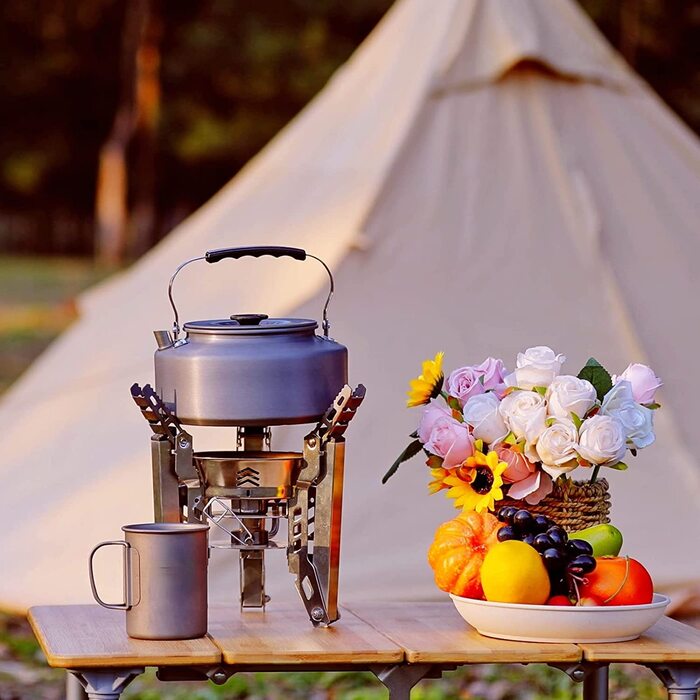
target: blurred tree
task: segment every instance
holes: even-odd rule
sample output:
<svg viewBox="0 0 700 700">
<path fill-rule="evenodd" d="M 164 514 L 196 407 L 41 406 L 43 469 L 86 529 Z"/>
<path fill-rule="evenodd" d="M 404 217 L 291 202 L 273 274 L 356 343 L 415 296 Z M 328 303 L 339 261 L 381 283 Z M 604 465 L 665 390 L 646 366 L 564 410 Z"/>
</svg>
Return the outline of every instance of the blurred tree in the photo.
<svg viewBox="0 0 700 700">
<path fill-rule="evenodd" d="M 95 250 L 94 205 L 106 193 L 97 171 L 111 173 L 118 183 L 126 171 L 130 176 L 111 190 L 114 197 L 115 252 L 102 257 L 140 254 L 216 191 L 308 102 L 369 32 L 391 4 L 391 0 L 172 0 L 157 0 L 1 0 L 0 11 L 0 83 L 3 87 L 0 115 L 0 249 L 30 252 L 94 254 Z M 700 0 L 578 0 L 614 45 L 689 124 L 700 133 Z M 127 39 L 139 8 L 149 1 L 154 9 L 142 26 L 136 48 Z M 105 172 L 106 153 L 114 154 L 115 164 Z M 121 75 L 131 65 L 131 89 Z M 127 92 L 131 101 L 127 118 L 122 118 Z"/>
<path fill-rule="evenodd" d="M 121 75 L 120 97 L 109 136 L 100 150 L 95 199 L 96 257 L 101 264 L 113 265 L 123 262 L 128 250 L 135 255 L 145 252 L 151 239 L 155 220 L 155 157 L 154 146 L 160 99 L 159 76 L 160 55 L 159 51 L 160 25 L 152 2 L 148 0 L 129 0 L 122 30 Z M 135 155 L 131 179 L 127 163 L 127 148 L 133 140 Z M 133 182 L 133 206 L 130 213 L 129 200 L 129 180 Z"/>
<path fill-rule="evenodd" d="M 128 219 L 128 179 L 126 157 L 126 150 L 136 128 L 138 108 L 137 101 L 139 76 L 139 66 L 137 58 L 145 38 L 149 12 L 149 0 L 131 0 L 127 3 L 122 35 L 120 96 L 111 130 L 106 141 L 100 150 L 96 189 L 95 213 L 96 217 L 96 257 L 99 262 L 106 265 L 114 265 L 122 262 L 126 251 L 126 234 Z"/>
</svg>

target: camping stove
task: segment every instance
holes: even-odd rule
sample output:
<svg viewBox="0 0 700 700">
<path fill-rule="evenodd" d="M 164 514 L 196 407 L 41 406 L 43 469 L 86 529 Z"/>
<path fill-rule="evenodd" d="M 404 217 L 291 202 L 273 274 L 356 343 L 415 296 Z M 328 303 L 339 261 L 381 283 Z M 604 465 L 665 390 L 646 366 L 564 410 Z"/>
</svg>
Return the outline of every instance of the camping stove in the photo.
<svg viewBox="0 0 700 700">
<path fill-rule="evenodd" d="M 338 619 L 338 580 L 345 443 L 344 434 L 366 392 L 361 384 L 353 391 L 346 381 L 347 350 L 328 336 L 327 305 L 333 290 L 333 281 L 323 314 L 323 336 L 315 335 L 316 322 L 303 319 L 270 319 L 264 314 L 233 315 L 231 319 L 185 323 L 186 338 L 181 338 L 177 311 L 172 296 L 173 280 L 183 266 L 198 259 L 213 263 L 226 258 L 267 255 L 318 259 L 298 249 L 273 247 L 213 250 L 180 266 L 171 279 L 169 293 L 175 316 L 174 332 L 156 330 L 156 387 L 133 385 L 130 393 L 154 432 L 151 444 L 155 521 L 160 522 L 205 522 L 210 524 L 210 548 L 233 550 L 239 556 L 241 607 L 263 608 L 269 599 L 265 592 L 265 551 L 285 549 L 289 568 L 313 625 L 327 625 Z M 235 450 L 197 453 L 186 425 L 236 426 Z M 299 452 L 271 450 L 272 426 L 315 422 Z"/>
</svg>

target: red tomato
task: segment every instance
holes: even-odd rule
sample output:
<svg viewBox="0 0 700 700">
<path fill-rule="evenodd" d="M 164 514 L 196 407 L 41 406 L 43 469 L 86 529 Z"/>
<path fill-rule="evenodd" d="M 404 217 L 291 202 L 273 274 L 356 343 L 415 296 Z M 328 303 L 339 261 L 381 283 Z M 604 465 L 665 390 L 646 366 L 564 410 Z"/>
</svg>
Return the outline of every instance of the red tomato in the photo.
<svg viewBox="0 0 700 700">
<path fill-rule="evenodd" d="M 579 587 L 580 595 L 600 600 L 602 605 L 634 605 L 651 603 L 653 596 L 653 583 L 650 575 L 643 565 L 634 559 L 627 557 L 619 557 L 605 556 L 596 558 L 596 569 L 589 574 L 585 575 L 583 583 Z"/>
<path fill-rule="evenodd" d="M 572 603 L 568 596 L 564 595 L 556 595 L 549 598 L 546 603 L 547 605 L 562 606 L 572 606 Z"/>
</svg>

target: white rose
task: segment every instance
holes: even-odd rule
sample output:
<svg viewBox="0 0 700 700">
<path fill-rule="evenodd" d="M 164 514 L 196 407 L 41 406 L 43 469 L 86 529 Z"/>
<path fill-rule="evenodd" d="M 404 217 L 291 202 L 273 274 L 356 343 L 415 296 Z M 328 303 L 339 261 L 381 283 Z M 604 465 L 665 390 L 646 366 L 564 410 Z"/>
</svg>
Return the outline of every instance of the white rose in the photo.
<svg viewBox="0 0 700 700">
<path fill-rule="evenodd" d="M 594 387 L 589 381 L 568 375 L 562 375 L 555 378 L 549 386 L 546 395 L 549 415 L 564 419 L 570 419 L 572 413 L 583 420 L 585 414 L 595 405 L 597 393 Z"/>
<path fill-rule="evenodd" d="M 545 428 L 546 412 L 546 403 L 544 397 L 536 392 L 520 390 L 515 390 L 502 400 L 499 407 L 499 411 L 508 428 L 518 440 L 525 439 L 527 443 L 534 445 Z"/>
<path fill-rule="evenodd" d="M 524 389 L 531 389 L 537 386 L 547 387 L 561 371 L 561 367 L 566 358 L 563 354 L 555 354 L 553 350 L 546 346 L 529 347 L 524 353 L 518 353 L 515 371 L 506 377 L 505 381 L 508 386 L 514 386 Z"/>
<path fill-rule="evenodd" d="M 484 394 L 475 395 L 468 399 L 463 408 L 464 421 L 473 428 L 473 438 L 483 440 L 490 445 L 502 440 L 508 434 L 508 429 L 499 411 L 500 401 L 492 391 Z"/>
<path fill-rule="evenodd" d="M 611 388 L 609 392 L 604 396 L 601 408 L 601 413 L 605 413 L 608 411 L 618 409 L 627 404 L 634 401 L 631 385 L 629 381 L 621 380 Z"/>
<path fill-rule="evenodd" d="M 578 452 L 581 457 L 592 464 L 601 465 L 613 465 L 620 461 L 624 455 L 627 447 L 624 427 L 618 419 L 611 416 L 598 414 L 585 420 L 580 427 Z"/>
<path fill-rule="evenodd" d="M 601 409 L 601 414 L 613 417 L 622 422 L 627 440 L 636 448 L 641 449 L 651 445 L 655 440 L 653 425 L 653 411 L 636 402 L 633 397 L 633 388 L 630 382 L 625 380 L 621 380 L 605 395 Z"/>
<path fill-rule="evenodd" d="M 578 432 L 574 423 L 568 419 L 563 419 L 555 422 L 542 432 L 536 445 L 537 454 L 543 465 L 543 469 L 554 478 L 563 473 L 573 470 L 578 466 L 576 450 L 578 446 Z"/>
</svg>

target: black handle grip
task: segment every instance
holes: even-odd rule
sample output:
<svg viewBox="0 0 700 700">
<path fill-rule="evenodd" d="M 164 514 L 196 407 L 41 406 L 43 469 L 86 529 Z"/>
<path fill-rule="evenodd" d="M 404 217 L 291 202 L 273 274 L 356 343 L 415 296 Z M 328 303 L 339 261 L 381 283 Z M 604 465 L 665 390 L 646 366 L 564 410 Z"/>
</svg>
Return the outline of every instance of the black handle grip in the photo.
<svg viewBox="0 0 700 700">
<path fill-rule="evenodd" d="M 207 251 L 205 254 L 205 258 L 208 263 L 215 263 L 223 259 L 229 258 L 236 259 L 249 256 L 254 257 L 268 256 L 279 257 L 290 257 L 302 261 L 306 259 L 306 253 L 303 249 L 281 246 L 253 246 L 251 247 L 244 247 L 226 248 Z"/>
</svg>

